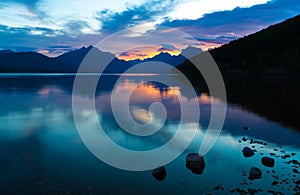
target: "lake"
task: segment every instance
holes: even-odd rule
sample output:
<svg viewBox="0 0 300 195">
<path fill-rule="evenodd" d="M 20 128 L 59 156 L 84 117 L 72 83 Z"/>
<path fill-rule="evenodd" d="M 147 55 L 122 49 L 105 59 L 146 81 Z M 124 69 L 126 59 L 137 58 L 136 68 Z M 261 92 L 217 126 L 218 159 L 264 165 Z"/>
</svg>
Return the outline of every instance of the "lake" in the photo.
<svg viewBox="0 0 300 195">
<path fill-rule="evenodd" d="M 167 86 L 157 82 L 143 82 L 147 80 L 153 80 L 160 75 L 126 75 L 116 82 L 120 75 L 102 75 L 95 94 L 86 89 L 73 94 L 73 87 L 74 75 L 52 74 L 54 75 L 40 74 L 23 75 L 15 74 L 1 74 L 0 80 L 0 194 L 46 194 L 50 193 L 95 194 L 103 193 L 109 194 L 216 194 L 241 193 L 245 192 L 262 194 L 273 193 L 293 194 L 300 191 L 300 132 L 297 128 L 297 122 L 291 124 L 286 118 L 295 118 L 287 116 L 281 120 L 271 114 L 264 115 L 264 103 L 258 101 L 263 98 L 267 105 L 272 102 L 280 108 L 287 102 L 267 101 L 263 95 L 258 94 L 255 87 L 251 88 L 252 84 L 246 83 L 241 84 L 242 88 L 237 87 L 239 82 L 230 81 L 230 87 L 225 121 L 221 133 L 213 147 L 204 157 L 205 167 L 202 174 L 196 174 L 187 168 L 185 160 L 187 155 L 198 151 L 210 119 L 211 106 L 221 107 L 225 105 L 223 101 L 200 92 L 196 92 L 198 97 L 189 97 L 185 90 L 176 85 L 178 75 L 162 75 L 175 82 L 173 86 Z M 81 111 L 77 117 L 77 123 L 91 130 L 99 120 L 107 136 L 119 146 L 136 151 L 148 151 L 159 147 L 170 140 L 175 135 L 177 127 L 181 123 L 179 99 L 190 103 L 197 102 L 200 106 L 200 119 L 195 137 L 186 150 L 173 161 L 165 165 L 167 175 L 163 181 L 159 181 L 152 176 L 152 170 L 142 171 L 127 171 L 110 166 L 100 160 L 93 155 L 82 140 L 75 124 L 72 108 L 72 99 L 76 101 L 76 105 L 80 106 Z M 167 113 L 165 122 L 159 131 L 149 136 L 137 136 L 123 130 L 117 123 L 113 114 L 110 101 L 113 93 L 117 103 L 122 102 L 131 90 L 130 102 L 130 111 L 135 120 L 141 124 L 145 123 L 151 120 L 160 120 L 159 115 L 148 112 L 149 106 L 154 102 L 160 102 L 165 105 Z M 162 155 L 167 155 L 176 151 L 187 141 L 185 136 L 179 138 L 178 145 L 169 147 Z M 249 172 L 252 167 L 257 167 L 263 172 L 260 179 L 249 180 Z M 85 103 L 94 100 L 98 121 L 94 121 L 93 113 L 85 107 Z M 275 161 L 274 167 L 264 166 L 261 161 L 262 157 L 272 157 Z M 246 158 L 242 151 L 245 146 L 254 150 L 254 156 Z M 275 85 L 279 95 L 285 94 L 280 90 L 290 85 L 285 82 L 283 86 Z M 259 91 L 266 92 L 263 87 L 270 90 L 270 85 L 260 82 Z M 189 122 L 187 118 L 182 126 L 186 129 L 186 136 L 189 136 Z M 285 112 L 293 116 L 293 109 Z M 109 147 L 104 146 L 108 154 L 111 152 Z M 83 75 L 83 77 L 93 77 L 96 75 Z M 192 117 L 194 113 L 188 113 L 188 117 Z M 104 140 L 99 136 L 99 143 Z M 294 103 L 299 105 L 297 98 Z M 136 159 L 137 166 L 140 159 Z M 250 102 L 254 100 L 253 107 Z"/>
</svg>

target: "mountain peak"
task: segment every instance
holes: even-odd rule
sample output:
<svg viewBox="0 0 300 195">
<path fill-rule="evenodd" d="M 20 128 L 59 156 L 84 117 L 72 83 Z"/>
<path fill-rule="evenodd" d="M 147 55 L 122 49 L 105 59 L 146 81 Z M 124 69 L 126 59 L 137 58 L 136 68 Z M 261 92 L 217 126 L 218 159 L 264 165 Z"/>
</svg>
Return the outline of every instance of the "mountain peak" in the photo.
<svg viewBox="0 0 300 195">
<path fill-rule="evenodd" d="M 200 48 L 194 47 L 190 45 L 189 46 L 182 50 L 181 55 L 182 55 L 187 58 L 190 58 L 195 56 L 203 52 L 202 51 Z"/>
</svg>

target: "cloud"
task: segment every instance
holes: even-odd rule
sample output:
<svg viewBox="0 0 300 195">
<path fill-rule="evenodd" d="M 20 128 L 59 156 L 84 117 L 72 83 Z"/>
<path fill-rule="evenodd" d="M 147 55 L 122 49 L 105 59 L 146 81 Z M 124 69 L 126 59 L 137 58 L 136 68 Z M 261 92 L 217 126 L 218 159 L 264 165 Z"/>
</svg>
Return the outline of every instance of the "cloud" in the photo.
<svg viewBox="0 0 300 195">
<path fill-rule="evenodd" d="M 205 14 L 202 18 L 195 20 L 181 20 L 167 21 L 162 24 L 163 25 L 175 28 L 177 28 L 194 36 L 197 40 L 210 43 L 219 44 L 223 44 L 238 38 L 258 31 L 269 26 L 270 25 L 278 23 L 288 18 L 292 17 L 296 15 L 300 12 L 300 2 L 296 4 L 294 0 L 274 0 L 265 4 L 257 5 L 251 7 L 243 8 L 238 7 L 230 11 L 224 11 L 216 12 L 209 14 Z"/>
<path fill-rule="evenodd" d="M 116 13 L 105 10 L 97 13 L 97 18 L 101 21 L 102 25 L 102 30 L 107 33 L 115 32 L 129 27 L 136 28 L 136 31 L 142 32 L 153 29 L 155 25 L 159 24 L 164 17 L 165 13 L 171 11 L 176 4 L 177 1 L 173 0 L 169 0 L 161 1 L 155 0 L 153 1 L 148 1 L 138 6 L 129 6 L 125 11 Z"/>
<path fill-rule="evenodd" d="M 145 57 L 149 55 L 146 54 L 135 54 L 140 57 Z"/>
<path fill-rule="evenodd" d="M 177 50 L 177 49 L 174 45 L 170 44 L 163 43 L 162 45 L 161 43 L 161 46 L 167 49 L 173 50 Z"/>
<path fill-rule="evenodd" d="M 225 0 L 227 1 L 221 0 L 192 0 L 177 5 L 173 11 L 167 14 L 167 18 L 168 17 L 172 20 L 180 19 L 181 20 L 186 19 L 190 19 L 194 20 L 203 17 L 204 14 L 216 12 L 218 11 L 231 10 L 237 7 L 250 7 L 254 5 L 261 4 L 263 4 L 271 0 L 253 0 L 249 1 L 241 0 Z"/>
<path fill-rule="evenodd" d="M 128 52 L 123 52 L 119 54 L 119 56 L 126 57 L 126 56 L 130 56 L 130 53 Z"/>
<path fill-rule="evenodd" d="M 166 47 L 162 47 L 160 48 L 156 51 L 161 52 L 174 51 L 173 49 L 165 48 Z"/>
<path fill-rule="evenodd" d="M 51 29 L 43 28 L 14 28 L 6 26 L 0 25 L 0 35 L 1 39 L 0 48 L 3 49 L 10 49 L 17 52 L 22 51 L 30 51 L 49 50 L 49 54 L 48 52 L 47 55 L 54 56 L 59 55 L 68 51 L 74 50 L 76 48 L 81 48 L 82 46 L 91 45 L 97 43 L 100 37 L 96 35 L 79 35 L 75 37 L 71 37 L 67 35 L 63 34 L 59 35 Z M 41 33 L 32 33 L 34 32 L 43 32 Z"/>
<path fill-rule="evenodd" d="M 300 12 L 300 2 L 293 0 L 255 0 L 251 1 L 237 0 L 162 0 L 130 0 L 97 1 L 91 0 L 79 0 L 75 2 L 71 0 L 9 0 L 5 1 L 0 1 L 0 24 L 1 48 L 11 48 L 15 50 L 23 50 L 23 47 L 37 51 L 49 51 L 49 55 L 56 55 L 80 47 L 95 44 L 107 36 L 129 27 L 133 28 L 128 33 L 126 39 L 128 43 L 119 44 L 120 47 L 126 44 L 129 44 L 132 38 L 140 37 L 144 38 L 142 44 L 153 43 L 145 39 L 153 39 L 157 42 L 155 46 L 160 46 L 155 52 L 161 47 L 170 50 L 174 50 L 182 49 L 182 45 L 177 45 L 165 40 L 176 40 L 177 35 L 171 33 L 172 29 L 165 29 L 159 33 L 161 26 L 167 26 L 172 28 L 181 30 L 194 36 L 200 42 L 191 44 L 198 45 L 205 48 L 217 46 L 228 42 L 235 39 L 257 31 L 270 25 L 277 23 L 295 15 Z M 51 48 L 57 45 L 67 45 L 69 48 Z M 180 44 L 191 45 L 188 39 L 185 41 L 180 40 Z M 120 53 L 123 51 L 115 50 L 111 50 L 116 53 Z M 129 45 L 128 48 L 135 48 L 134 45 Z M 143 46 L 138 44 L 136 47 Z M 141 54 L 141 51 L 135 53 Z"/>
</svg>

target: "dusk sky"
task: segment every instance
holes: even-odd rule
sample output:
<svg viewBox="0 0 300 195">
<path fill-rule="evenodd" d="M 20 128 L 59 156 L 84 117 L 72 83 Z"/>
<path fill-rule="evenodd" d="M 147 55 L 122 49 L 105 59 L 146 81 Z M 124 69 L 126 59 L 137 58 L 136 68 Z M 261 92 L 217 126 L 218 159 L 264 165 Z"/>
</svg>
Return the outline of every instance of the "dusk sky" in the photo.
<svg viewBox="0 0 300 195">
<path fill-rule="evenodd" d="M 205 50 L 206 49 L 216 47 L 235 39 L 258 31 L 270 25 L 275 24 L 300 13 L 300 1 L 296 0 L 159 0 L 113 0 L 109 1 L 81 0 L 76 1 L 70 0 L 0 0 L 0 34 L 1 38 L 0 49 L 10 49 L 14 51 L 34 51 L 42 53 L 49 56 L 55 56 L 81 47 L 95 44 L 107 36 L 131 26 L 132 30 L 128 36 L 147 36 L 148 31 L 154 31 L 161 26 L 172 27 L 180 30 L 191 35 L 200 42 L 198 46 Z M 157 42 L 157 44 L 147 48 L 145 52 L 171 51 L 175 54 L 184 46 L 179 46 L 170 42 Z M 113 49 L 110 52 L 120 55 L 128 56 L 128 53 L 122 53 Z M 138 54 L 142 56 L 143 52 Z"/>
</svg>

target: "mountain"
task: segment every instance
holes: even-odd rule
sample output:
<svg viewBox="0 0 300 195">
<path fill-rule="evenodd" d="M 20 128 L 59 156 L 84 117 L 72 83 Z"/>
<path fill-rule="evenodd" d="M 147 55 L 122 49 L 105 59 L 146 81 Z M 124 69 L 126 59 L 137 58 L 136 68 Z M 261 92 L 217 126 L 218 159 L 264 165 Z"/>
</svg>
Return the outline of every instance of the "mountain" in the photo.
<svg viewBox="0 0 300 195">
<path fill-rule="evenodd" d="M 193 57 L 201 53 L 203 51 L 200 49 L 195 47 L 189 46 L 188 47 L 182 50 L 181 54 L 177 55 L 172 55 L 166 52 L 162 52 L 159 54 L 151 58 L 148 58 L 144 60 L 138 60 L 140 59 L 130 61 L 130 63 L 134 65 L 143 62 L 150 62 L 156 61 L 168 64 L 172 66 L 176 66 L 181 64 L 188 58 Z"/>
<path fill-rule="evenodd" d="M 0 50 L 0 53 L 4 54 L 13 53 L 13 51 L 9 50 Z"/>
<path fill-rule="evenodd" d="M 202 53 L 202 50 L 198 48 L 190 46 L 188 46 L 188 47 L 182 50 L 181 55 L 182 55 L 187 58 L 191 58 Z"/>
<path fill-rule="evenodd" d="M 144 62 L 151 62 L 150 65 L 154 66 L 158 64 L 155 62 L 162 62 L 168 64 L 172 66 L 176 66 L 183 63 L 186 59 L 183 55 L 173 56 L 167 53 L 162 53 L 149 59 L 143 60 L 137 60 L 127 61 L 121 60 L 117 58 L 112 54 L 108 52 L 104 52 L 92 46 L 87 47 L 83 47 L 77 50 L 71 51 L 54 58 L 51 58 L 38 53 L 32 52 L 22 52 L 16 53 L 10 50 L 4 50 L 0 51 L 0 72 L 12 72 L 25 73 L 33 72 L 41 73 L 75 73 L 78 69 L 83 60 L 88 53 L 92 53 L 93 61 L 89 63 L 89 67 L 81 71 L 84 72 L 97 72 L 99 67 L 102 66 L 107 65 L 104 72 L 113 73 L 122 73 L 131 67 L 137 64 Z M 183 50 L 185 53 L 194 55 L 196 50 L 201 50 L 196 48 L 188 47 L 187 50 Z M 163 73 L 171 73 L 172 69 L 168 68 L 160 71 Z M 148 70 L 150 74 L 151 73 L 150 69 Z M 142 71 L 147 72 L 147 69 Z"/>
<path fill-rule="evenodd" d="M 297 16 L 276 25 L 273 25 L 263 30 L 256 33 L 231 42 L 218 48 L 211 50 L 210 53 L 217 63 L 222 72 L 233 72 L 256 73 L 282 73 L 300 73 L 300 15 Z M 181 65 L 177 67 L 185 73 L 188 77 L 192 79 L 197 77 L 194 66 L 188 61 L 186 61 Z"/>
<path fill-rule="evenodd" d="M 15 53 L 11 51 L 5 50 L 5 52 L 0 52 L 0 72 L 54 72 L 68 72 L 67 70 L 71 68 L 72 67 L 68 64 L 62 63 L 53 58 L 51 58 L 44 56 L 44 55 L 33 52 L 23 52 Z"/>
<path fill-rule="evenodd" d="M 85 47 L 83 47 L 77 50 L 71 51 L 61 55 L 55 58 L 59 61 L 76 66 L 76 67 L 79 66 L 87 54 L 93 49 L 96 55 L 102 58 L 109 58 L 114 59 L 115 57 L 116 56 L 108 52 L 103 52 L 96 48 L 90 45 L 91 46 Z"/>
</svg>

